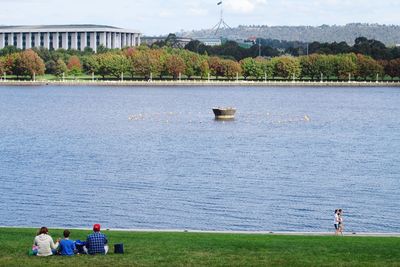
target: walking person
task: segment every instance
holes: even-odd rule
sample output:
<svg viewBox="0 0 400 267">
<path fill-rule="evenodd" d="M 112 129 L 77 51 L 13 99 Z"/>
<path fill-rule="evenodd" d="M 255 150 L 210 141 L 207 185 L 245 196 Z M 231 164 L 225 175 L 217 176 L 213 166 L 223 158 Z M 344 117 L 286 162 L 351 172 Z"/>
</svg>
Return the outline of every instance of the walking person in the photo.
<svg viewBox="0 0 400 267">
<path fill-rule="evenodd" d="M 342 236 L 343 234 L 344 229 L 343 218 L 343 210 L 341 209 L 338 210 L 339 224 L 338 222 L 339 226 L 339 231 Z"/>
<path fill-rule="evenodd" d="M 339 233 L 339 213 L 338 215 L 339 210 L 337 209 L 335 209 L 334 222 L 335 231 L 335 235 L 338 235 Z"/>
</svg>

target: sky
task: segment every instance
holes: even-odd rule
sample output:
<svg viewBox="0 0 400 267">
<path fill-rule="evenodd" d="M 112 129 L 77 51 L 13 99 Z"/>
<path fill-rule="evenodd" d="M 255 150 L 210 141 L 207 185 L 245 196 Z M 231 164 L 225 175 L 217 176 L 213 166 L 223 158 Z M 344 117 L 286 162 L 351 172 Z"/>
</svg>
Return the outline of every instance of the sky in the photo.
<svg viewBox="0 0 400 267">
<path fill-rule="evenodd" d="M 183 30 L 203 29 L 212 28 L 219 20 L 221 7 L 223 8 L 225 21 L 232 27 L 240 25 L 310 25 L 314 26 L 326 24 L 331 25 L 342 25 L 355 22 L 387 24 L 400 24 L 400 0 L 283 0 L 223 0 L 223 5 L 217 6 L 217 0 L 100 0 L 0 0 L 0 25 L 32 25 L 55 24 L 99 24 L 139 30 L 145 35 L 162 35 Z"/>
</svg>

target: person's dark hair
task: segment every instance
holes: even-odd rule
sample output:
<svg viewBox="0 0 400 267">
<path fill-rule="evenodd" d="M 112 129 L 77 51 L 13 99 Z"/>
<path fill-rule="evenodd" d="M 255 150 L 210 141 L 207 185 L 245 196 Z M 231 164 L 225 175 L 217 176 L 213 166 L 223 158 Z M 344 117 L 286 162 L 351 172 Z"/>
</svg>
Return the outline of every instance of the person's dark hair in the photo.
<svg viewBox="0 0 400 267">
<path fill-rule="evenodd" d="M 48 228 L 46 227 L 41 227 L 38 232 L 37 235 L 44 234 L 48 234 Z"/>
<path fill-rule="evenodd" d="M 70 231 L 68 230 L 64 230 L 63 234 L 65 238 L 68 238 L 70 235 Z"/>
<path fill-rule="evenodd" d="M 337 210 L 340 212 L 342 212 L 342 209 Z"/>
<path fill-rule="evenodd" d="M 338 211 L 338 209 L 335 209 L 335 215 Z"/>
</svg>

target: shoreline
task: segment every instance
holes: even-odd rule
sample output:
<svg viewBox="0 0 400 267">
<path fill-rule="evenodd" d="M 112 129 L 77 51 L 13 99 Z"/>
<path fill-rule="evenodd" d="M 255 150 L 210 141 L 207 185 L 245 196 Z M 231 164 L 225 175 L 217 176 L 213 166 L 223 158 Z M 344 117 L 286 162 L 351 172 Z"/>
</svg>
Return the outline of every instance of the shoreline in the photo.
<svg viewBox="0 0 400 267">
<path fill-rule="evenodd" d="M 198 80 L 184 81 L 163 80 L 147 81 L 89 81 L 82 80 L 68 81 L 56 81 L 46 80 L 34 81 L 2 80 L 0 82 L 0 86 L 51 86 L 49 85 L 58 86 L 102 86 L 125 87 L 189 87 L 212 87 L 216 86 L 225 87 L 299 87 L 372 87 L 370 88 L 379 87 L 383 87 L 400 88 L 400 82 L 370 82 L 364 81 L 360 82 L 354 81 L 349 82 L 337 81 L 326 81 L 322 82 L 314 81 L 234 81 L 202 81 Z"/>
<path fill-rule="evenodd" d="M 181 229 L 147 229 L 131 228 L 127 229 L 117 228 L 104 228 L 104 231 L 126 232 L 139 233 L 184 233 L 207 234 L 228 234 L 251 235 L 263 235 L 286 236 L 335 236 L 333 231 L 331 232 L 302 232 L 280 231 L 244 231 L 222 230 L 203 230 Z M 344 232 L 344 236 L 351 237 L 349 236 L 360 237 L 400 237 L 400 233 L 366 232 Z M 34 227 L 7 226 L 6 226 L 0 226 L 0 229 L 37 229 Z M 72 230 L 76 230 L 91 231 L 92 228 L 67 227 L 67 229 Z M 62 230 L 65 228 L 59 227 L 51 227 L 51 226 L 47 228 Z"/>
</svg>

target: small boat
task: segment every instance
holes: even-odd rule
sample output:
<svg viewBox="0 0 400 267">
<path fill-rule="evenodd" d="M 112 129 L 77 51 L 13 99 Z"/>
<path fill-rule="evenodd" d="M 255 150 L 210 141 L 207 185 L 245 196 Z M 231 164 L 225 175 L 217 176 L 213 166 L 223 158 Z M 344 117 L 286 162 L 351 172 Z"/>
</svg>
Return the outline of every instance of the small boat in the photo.
<svg viewBox="0 0 400 267">
<path fill-rule="evenodd" d="M 219 108 L 213 108 L 214 116 L 215 114 L 215 119 L 220 120 L 233 120 L 236 112 L 236 109 L 231 107 L 223 108 L 217 107 Z"/>
</svg>

